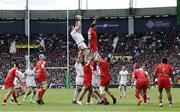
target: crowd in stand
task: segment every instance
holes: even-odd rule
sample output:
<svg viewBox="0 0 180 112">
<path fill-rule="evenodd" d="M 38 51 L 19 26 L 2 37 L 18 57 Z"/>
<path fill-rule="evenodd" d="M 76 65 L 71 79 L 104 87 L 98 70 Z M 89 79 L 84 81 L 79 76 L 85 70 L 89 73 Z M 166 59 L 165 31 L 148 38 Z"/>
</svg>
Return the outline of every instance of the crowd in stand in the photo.
<svg viewBox="0 0 180 112">
<path fill-rule="evenodd" d="M 133 35 L 121 34 L 98 34 L 98 43 L 99 51 L 102 57 L 107 56 L 109 53 L 113 56 L 126 56 L 133 57 L 129 59 L 125 58 L 117 58 L 112 60 L 118 62 L 111 66 L 111 75 L 112 77 L 111 84 L 118 84 L 118 73 L 120 70 L 122 65 L 126 65 L 130 73 L 132 70 L 132 65 L 134 62 L 138 62 L 146 66 L 148 73 L 152 74 L 155 65 L 159 63 L 162 57 L 167 57 L 170 59 L 170 63 L 173 65 L 176 76 L 175 81 L 180 75 L 180 33 L 176 32 L 158 32 L 154 33 L 150 32 L 145 34 L 143 33 L 137 33 Z M 43 34 L 36 35 L 31 35 L 31 45 L 39 45 L 43 39 L 45 45 L 42 45 L 38 48 L 31 48 L 31 62 L 36 63 L 38 59 L 38 55 L 41 53 L 45 54 L 47 62 L 47 67 L 51 67 L 48 70 L 51 75 L 52 76 L 48 77 L 50 83 L 57 84 L 65 84 L 65 79 L 66 69 L 55 68 L 53 69 L 52 67 L 67 67 L 67 43 L 66 36 L 58 34 L 45 35 Z M 0 36 L 0 85 L 4 84 L 4 79 L 6 75 L 8 70 L 14 62 L 20 62 L 25 64 L 25 55 L 27 55 L 27 48 L 18 48 L 16 53 L 9 53 L 9 49 L 13 41 L 16 41 L 16 45 L 27 45 L 27 37 L 21 34 L 15 35 L 5 34 Z M 71 80 L 71 84 L 75 84 L 75 78 L 76 74 L 74 69 L 74 65 L 78 50 L 76 44 L 71 38 L 69 42 L 70 68 Z"/>
</svg>

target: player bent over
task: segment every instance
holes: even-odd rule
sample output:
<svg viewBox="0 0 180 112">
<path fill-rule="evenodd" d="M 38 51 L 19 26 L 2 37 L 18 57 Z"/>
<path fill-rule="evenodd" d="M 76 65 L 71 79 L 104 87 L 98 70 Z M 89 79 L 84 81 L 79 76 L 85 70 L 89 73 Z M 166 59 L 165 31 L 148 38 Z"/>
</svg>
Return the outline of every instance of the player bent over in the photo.
<svg viewBox="0 0 180 112">
<path fill-rule="evenodd" d="M 90 100 L 92 93 L 91 80 L 92 82 L 92 70 L 90 65 L 90 61 L 89 63 L 86 63 L 83 68 L 84 74 L 84 79 L 83 83 L 82 94 L 81 94 L 78 102 L 77 103 L 81 105 L 83 105 L 82 102 L 82 100 L 87 91 L 89 92 L 87 97 L 87 101 L 86 104 L 90 104 Z"/>
<path fill-rule="evenodd" d="M 80 64 L 78 60 L 75 64 L 75 69 L 77 74 L 76 77 L 76 81 L 75 79 L 76 83 L 76 89 L 75 89 L 72 103 L 75 104 L 77 104 L 77 98 L 79 95 L 82 89 L 83 84 L 84 76 L 83 68 L 84 62 L 81 63 Z"/>
<path fill-rule="evenodd" d="M 149 82 L 147 76 L 147 75 L 144 70 L 140 69 L 138 68 L 140 68 L 140 64 L 136 63 L 134 65 L 134 70 L 132 74 L 132 86 L 135 86 L 133 85 L 136 78 L 136 82 L 135 89 L 136 87 L 135 96 L 137 100 L 137 106 L 138 104 L 139 106 L 144 99 L 144 105 L 148 104 L 147 103 L 147 92 L 146 94 Z"/>
<path fill-rule="evenodd" d="M 39 61 L 36 65 L 35 69 L 35 73 L 37 82 L 39 85 L 40 86 L 40 90 L 38 94 L 38 98 L 37 103 L 40 105 L 44 104 L 43 100 L 43 96 L 45 92 L 48 88 L 48 84 L 47 81 L 46 76 L 49 76 L 49 74 L 46 69 L 46 67 L 45 56 L 42 54 L 40 54 L 39 57 Z"/>
<path fill-rule="evenodd" d="M 126 66 L 122 66 L 122 69 L 119 73 L 118 79 L 119 83 L 120 91 L 121 95 L 120 93 L 120 98 L 124 97 L 125 99 L 126 95 L 126 88 L 128 80 L 128 76 L 129 74 L 127 70 L 126 71 Z"/>
<path fill-rule="evenodd" d="M 10 69 L 7 75 L 5 80 L 5 84 L 4 88 L 5 90 L 8 89 L 8 91 L 4 98 L 2 102 L 3 105 L 6 105 L 7 100 L 9 99 L 10 95 L 12 95 L 13 99 L 16 105 L 17 104 L 18 104 L 16 97 L 14 86 L 14 81 L 15 77 L 22 83 L 23 83 L 19 77 L 18 74 L 18 70 L 23 67 L 22 66 L 21 64 L 15 64 L 13 68 Z"/>
<path fill-rule="evenodd" d="M 25 95 L 23 99 L 23 101 L 26 101 L 28 95 L 32 94 L 31 97 L 30 103 L 31 101 L 31 103 L 35 103 L 34 99 L 36 92 L 36 87 L 35 76 L 34 69 L 34 65 L 35 64 L 31 63 L 29 68 L 26 70 L 24 74 L 25 74 L 26 78 L 26 82 L 27 90 Z"/>
<path fill-rule="evenodd" d="M 18 75 L 20 79 L 23 83 L 22 83 L 16 78 L 15 77 L 14 83 L 15 87 L 13 88 L 15 88 L 16 98 L 17 98 L 24 95 L 25 93 L 26 86 L 25 85 L 25 77 L 23 71 L 24 73 L 24 67 L 22 68 L 20 68 L 18 72 Z M 14 99 L 13 101 L 13 98 L 11 100 L 13 104 Z"/>
<path fill-rule="evenodd" d="M 171 65 L 169 63 L 168 65 L 168 60 L 167 58 L 163 58 L 161 62 L 162 63 L 158 65 L 155 69 L 155 74 L 158 78 L 158 92 L 159 102 L 159 106 L 162 107 L 162 92 L 164 88 L 166 91 L 169 102 L 169 107 L 173 107 L 172 102 L 171 88 L 172 80 L 171 81 L 172 77 L 173 69 Z"/>
<path fill-rule="evenodd" d="M 111 97 L 113 101 L 113 105 L 114 104 L 116 103 L 116 99 L 109 89 L 108 90 L 108 86 L 109 84 L 111 79 L 110 72 L 110 60 L 112 60 L 108 57 L 107 56 L 104 60 L 98 56 L 97 56 L 95 60 L 98 61 L 99 64 L 101 77 L 100 84 L 99 88 L 101 96 L 103 99 L 105 105 L 108 105 L 109 103 L 108 99 L 107 98 L 105 92 L 107 92 Z"/>
</svg>

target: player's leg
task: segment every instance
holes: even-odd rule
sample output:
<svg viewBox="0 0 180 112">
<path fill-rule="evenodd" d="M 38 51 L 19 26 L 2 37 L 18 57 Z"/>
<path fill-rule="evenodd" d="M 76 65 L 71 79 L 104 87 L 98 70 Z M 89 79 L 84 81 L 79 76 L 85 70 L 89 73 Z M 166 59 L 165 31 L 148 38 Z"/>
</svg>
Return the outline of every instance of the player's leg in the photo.
<svg viewBox="0 0 180 112">
<path fill-rule="evenodd" d="M 120 98 L 122 98 L 123 94 L 122 89 L 123 91 L 123 87 L 121 83 L 119 87 L 121 88 L 119 88 L 120 90 Z"/>
<path fill-rule="evenodd" d="M 72 103 L 75 104 L 77 104 L 77 98 L 79 95 L 82 89 L 82 85 L 76 85 L 76 88 L 74 92 L 73 99 Z"/>
<path fill-rule="evenodd" d="M 13 95 L 11 94 L 15 91 L 14 90 L 13 88 L 9 88 L 8 91 L 3 99 L 2 104 L 5 105 L 6 105 L 7 100 L 9 99 L 10 95 Z"/>
<path fill-rule="evenodd" d="M 92 93 L 92 88 L 91 85 L 88 89 L 89 93 L 88 91 L 87 99 L 87 103 L 85 104 L 90 104 L 91 97 Z"/>
<path fill-rule="evenodd" d="M 144 86 L 143 89 L 143 97 L 144 103 L 146 106 L 147 102 L 147 86 Z"/>
<path fill-rule="evenodd" d="M 88 90 L 88 87 L 83 86 L 81 95 L 80 96 L 79 101 L 77 103 L 81 105 L 83 105 L 82 102 L 82 100 L 84 96 Z"/>
<path fill-rule="evenodd" d="M 167 95 L 168 100 L 169 102 L 169 106 L 172 107 L 172 96 L 170 90 L 170 88 L 165 88 Z"/>
<path fill-rule="evenodd" d="M 100 86 L 99 88 L 101 96 L 103 100 L 105 105 L 108 105 L 109 103 L 108 99 L 107 98 L 105 92 L 105 88 L 107 87 Z"/>
<path fill-rule="evenodd" d="M 34 98 L 36 94 L 36 90 L 35 87 L 31 87 L 31 91 L 32 95 L 31 93 L 31 98 L 30 102 L 35 103 Z"/>
<path fill-rule="evenodd" d="M 165 85 L 165 89 L 167 94 L 167 97 L 169 101 L 169 106 L 172 107 L 173 105 L 172 104 L 172 100 L 171 89 L 171 85 L 169 80 L 167 80 Z"/>
<path fill-rule="evenodd" d="M 41 84 L 41 88 L 38 95 L 38 99 L 37 102 L 39 105 L 44 104 L 45 104 L 43 101 L 43 97 L 45 93 L 45 92 L 48 88 L 48 86 L 47 81 L 42 81 L 44 82 L 41 82 L 40 86 Z"/>
<path fill-rule="evenodd" d="M 30 95 L 32 91 L 31 88 L 32 87 L 28 87 L 24 97 L 23 100 L 24 101 L 26 101 L 28 95 Z"/>
<path fill-rule="evenodd" d="M 116 104 L 116 99 L 112 93 L 108 88 L 107 86 L 105 89 L 105 90 L 108 94 L 109 95 L 110 95 L 113 100 L 113 104 Z"/>
<path fill-rule="evenodd" d="M 126 85 L 122 86 L 124 87 L 123 95 L 124 99 L 126 96 L 126 92 L 127 88 L 126 90 Z"/>
<path fill-rule="evenodd" d="M 102 98 L 100 94 L 96 88 L 94 89 L 93 87 L 93 93 L 97 98 L 96 99 L 98 102 L 98 104 L 102 104 L 103 102 Z"/>
<path fill-rule="evenodd" d="M 159 106 L 162 107 L 162 94 L 164 86 L 164 81 L 162 79 L 158 79 L 158 96 L 159 102 Z"/>
<path fill-rule="evenodd" d="M 142 95 L 141 97 L 142 92 L 141 87 L 140 89 L 139 84 L 138 86 L 136 82 L 136 86 L 135 95 L 137 101 L 137 105 L 141 105 L 140 104 L 142 101 Z"/>
<path fill-rule="evenodd" d="M 162 94 L 163 88 L 158 88 L 158 96 L 159 102 L 159 106 L 162 107 Z"/>
</svg>

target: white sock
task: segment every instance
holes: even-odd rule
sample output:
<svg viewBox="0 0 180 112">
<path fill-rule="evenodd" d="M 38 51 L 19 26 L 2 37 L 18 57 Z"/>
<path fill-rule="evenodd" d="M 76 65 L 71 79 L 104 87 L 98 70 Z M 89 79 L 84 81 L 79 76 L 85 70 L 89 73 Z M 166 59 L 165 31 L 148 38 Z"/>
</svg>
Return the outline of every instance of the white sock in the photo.
<svg viewBox="0 0 180 112">
<path fill-rule="evenodd" d="M 74 101 L 76 101 L 78 96 L 80 92 L 77 91 L 77 88 L 74 93 L 73 100 Z"/>
<path fill-rule="evenodd" d="M 125 98 L 126 94 L 126 91 L 124 89 L 123 91 L 123 95 Z"/>
<path fill-rule="evenodd" d="M 35 94 L 33 93 L 32 92 L 31 99 L 33 102 L 34 100 Z"/>
</svg>

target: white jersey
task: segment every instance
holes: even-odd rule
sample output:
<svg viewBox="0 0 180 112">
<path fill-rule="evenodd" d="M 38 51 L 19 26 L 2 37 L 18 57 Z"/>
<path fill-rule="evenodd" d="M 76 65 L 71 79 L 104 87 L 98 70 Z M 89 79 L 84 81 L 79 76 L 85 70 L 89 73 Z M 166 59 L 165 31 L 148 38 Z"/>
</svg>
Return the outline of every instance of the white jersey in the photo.
<svg viewBox="0 0 180 112">
<path fill-rule="evenodd" d="M 16 78 L 15 77 L 14 82 L 15 88 L 21 88 L 22 86 L 20 81 Z M 18 75 L 21 81 L 25 81 L 25 76 L 22 72 L 18 71 Z"/>
<path fill-rule="evenodd" d="M 24 74 L 26 75 L 26 86 L 29 87 L 35 87 L 36 85 L 35 79 L 35 75 L 34 70 L 27 69 Z"/>
<path fill-rule="evenodd" d="M 84 42 L 84 36 L 83 38 L 82 34 L 75 30 L 74 29 L 71 33 L 72 38 L 74 39 L 77 45 L 78 45 L 82 42 Z"/>
<path fill-rule="evenodd" d="M 120 71 L 119 74 L 119 78 L 120 76 L 119 80 L 120 86 L 121 84 L 126 85 L 128 81 L 128 74 L 129 74 L 127 70 L 125 71 Z"/>
<path fill-rule="evenodd" d="M 96 66 L 97 71 L 93 71 L 92 74 L 92 82 L 91 82 L 93 87 L 99 87 L 101 77 L 100 72 L 99 66 Z"/>
<path fill-rule="evenodd" d="M 82 76 L 83 78 L 84 74 L 83 70 L 83 66 L 80 62 L 79 65 L 76 61 L 75 65 L 75 69 L 78 77 L 79 75 L 81 77 Z"/>
<path fill-rule="evenodd" d="M 76 85 L 82 86 L 83 84 L 84 76 L 83 67 L 83 66 L 80 62 L 79 65 L 76 61 L 75 65 L 75 69 L 77 74 L 76 77 Z"/>
</svg>

